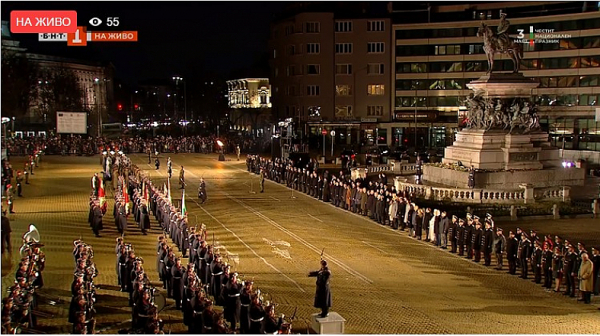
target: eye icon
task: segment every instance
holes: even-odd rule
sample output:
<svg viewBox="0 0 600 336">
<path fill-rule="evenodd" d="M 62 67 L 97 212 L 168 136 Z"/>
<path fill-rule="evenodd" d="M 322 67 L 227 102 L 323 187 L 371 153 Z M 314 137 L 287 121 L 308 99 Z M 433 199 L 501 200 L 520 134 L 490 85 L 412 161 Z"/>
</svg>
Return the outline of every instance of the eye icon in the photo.
<svg viewBox="0 0 600 336">
<path fill-rule="evenodd" d="M 90 18 L 89 24 L 95 27 L 96 27 L 102 24 L 102 20 L 96 17 L 95 17 L 91 19 Z"/>
</svg>

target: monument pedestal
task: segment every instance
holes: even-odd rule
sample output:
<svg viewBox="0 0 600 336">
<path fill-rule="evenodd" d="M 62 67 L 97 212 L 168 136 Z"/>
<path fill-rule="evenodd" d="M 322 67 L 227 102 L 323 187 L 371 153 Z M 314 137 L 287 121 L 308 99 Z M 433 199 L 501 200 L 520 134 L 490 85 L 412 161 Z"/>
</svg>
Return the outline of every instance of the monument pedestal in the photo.
<svg viewBox="0 0 600 336">
<path fill-rule="evenodd" d="M 499 190 L 518 189 L 524 184 L 531 184 L 533 188 L 563 186 L 579 186 L 584 184 L 584 172 L 575 168 L 563 169 L 558 149 L 551 146 L 548 133 L 541 132 L 535 105 L 530 99 L 532 91 L 540 84 L 520 74 L 505 74 L 491 73 L 471 82 L 466 86 L 474 91 L 466 100 L 465 104 L 468 108 L 467 117 L 469 127 L 457 133 L 453 146 L 446 147 L 443 164 L 472 167 L 476 170 L 474 176 L 475 188 L 489 188 Z M 468 188 L 469 171 L 429 165 L 424 167 L 423 180 L 454 187 Z"/>
<path fill-rule="evenodd" d="M 337 313 L 335 312 L 329 312 L 328 316 L 324 318 L 321 318 L 319 313 L 313 314 L 311 316 L 311 328 L 318 334 L 343 334 L 345 329 L 345 324 L 346 320 Z"/>
</svg>

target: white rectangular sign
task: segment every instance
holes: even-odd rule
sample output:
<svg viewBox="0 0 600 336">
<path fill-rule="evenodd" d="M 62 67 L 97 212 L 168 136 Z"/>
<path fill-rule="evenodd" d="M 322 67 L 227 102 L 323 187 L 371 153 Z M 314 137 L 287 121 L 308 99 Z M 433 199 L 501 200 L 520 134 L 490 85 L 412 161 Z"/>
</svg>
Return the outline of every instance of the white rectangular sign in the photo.
<svg viewBox="0 0 600 336">
<path fill-rule="evenodd" d="M 87 113 L 83 112 L 57 112 L 57 133 L 87 134 Z"/>
</svg>

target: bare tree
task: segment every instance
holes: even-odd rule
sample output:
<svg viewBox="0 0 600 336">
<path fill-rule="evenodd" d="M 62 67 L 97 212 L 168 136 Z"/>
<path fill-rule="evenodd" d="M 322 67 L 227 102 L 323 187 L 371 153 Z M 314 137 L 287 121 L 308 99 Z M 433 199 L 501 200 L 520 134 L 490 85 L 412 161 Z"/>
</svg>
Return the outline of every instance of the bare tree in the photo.
<svg viewBox="0 0 600 336">
<path fill-rule="evenodd" d="M 34 102 L 35 98 L 35 90 L 37 83 L 37 77 L 38 67 L 36 63 L 32 62 L 22 54 L 8 50 L 3 50 L 2 55 L 2 63 L 1 67 L 2 75 L 2 99 L 1 101 L 2 115 L 9 117 L 21 117 L 25 115 Z"/>
</svg>

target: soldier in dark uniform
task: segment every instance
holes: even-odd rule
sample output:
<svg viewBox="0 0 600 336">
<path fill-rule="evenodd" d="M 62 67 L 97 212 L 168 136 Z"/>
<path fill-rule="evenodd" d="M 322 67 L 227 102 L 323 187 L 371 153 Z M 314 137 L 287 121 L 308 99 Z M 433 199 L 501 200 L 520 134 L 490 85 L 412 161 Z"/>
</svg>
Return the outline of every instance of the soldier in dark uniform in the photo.
<svg viewBox="0 0 600 336">
<path fill-rule="evenodd" d="M 160 162 L 158 156 L 157 156 L 155 160 L 156 171 L 157 170 L 159 170 L 160 166 Z"/>
<path fill-rule="evenodd" d="M 459 219 L 458 223 L 458 227 L 456 229 L 455 238 L 456 244 L 457 242 L 458 255 L 460 256 L 464 256 L 465 244 L 465 240 L 467 233 L 466 234 L 466 229 L 464 225 L 464 221 L 463 219 Z"/>
<path fill-rule="evenodd" d="M 456 236 L 458 228 L 458 217 L 455 215 L 453 215 L 448 228 L 448 238 L 450 241 L 451 246 L 450 253 L 456 253 L 457 251 L 457 241 Z"/>
<path fill-rule="evenodd" d="M 513 231 L 509 231 L 509 237 L 506 244 L 507 260 L 508 260 L 509 274 L 516 275 L 516 264 L 519 242 L 516 237 Z"/>
<path fill-rule="evenodd" d="M 221 287 L 221 279 L 220 277 L 223 273 L 223 267 L 220 255 L 216 255 L 215 260 L 211 263 L 210 268 L 211 279 L 210 286 L 210 293 L 213 297 L 217 298 L 219 296 Z"/>
<path fill-rule="evenodd" d="M 141 201 L 140 210 L 140 216 L 139 221 L 142 233 L 147 236 L 147 230 L 151 229 L 150 228 L 150 216 L 147 205 L 146 201 Z"/>
<path fill-rule="evenodd" d="M 506 248 L 506 239 L 501 228 L 497 228 L 496 233 L 496 238 L 494 242 L 494 250 L 496 257 L 497 261 L 497 265 L 496 269 L 498 270 L 502 270 L 503 266 L 503 253 L 505 252 Z"/>
<path fill-rule="evenodd" d="M 577 262 L 577 255 L 575 249 L 573 245 L 569 245 L 567 254 L 564 257 L 564 277 L 566 278 L 566 282 L 567 288 L 564 295 L 568 295 L 571 297 L 575 297 L 575 281 L 577 274 L 576 264 Z"/>
<path fill-rule="evenodd" d="M 542 270 L 543 252 L 540 246 L 540 242 L 536 240 L 534 250 L 532 254 L 532 262 L 534 266 L 534 281 L 537 285 L 541 283 L 542 275 Z"/>
<path fill-rule="evenodd" d="M 473 236 L 475 232 L 475 227 L 471 218 L 470 219 L 470 214 L 467 214 L 467 219 L 465 229 L 465 241 L 467 252 L 467 258 L 469 259 L 473 259 Z"/>
<path fill-rule="evenodd" d="M 166 289 L 166 276 L 165 278 L 166 269 L 165 262 L 167 258 L 168 252 L 167 244 L 163 241 L 160 246 L 160 250 L 157 254 L 157 269 L 159 277 L 159 280 L 163 282 L 163 289 Z"/>
<path fill-rule="evenodd" d="M 99 203 L 95 202 L 93 209 L 92 228 L 93 231 L 96 237 L 100 237 L 99 233 L 103 228 L 102 218 L 103 216 Z"/>
<path fill-rule="evenodd" d="M 237 277 L 237 273 L 232 273 L 230 276 L 230 280 L 228 281 L 224 291 L 225 297 L 225 301 L 224 312 L 225 318 L 230 324 L 231 329 L 235 330 L 240 320 L 241 310 L 241 301 L 242 285 L 238 281 Z"/>
<path fill-rule="evenodd" d="M 214 330 L 214 323 L 215 313 L 213 309 L 213 303 L 210 299 L 205 302 L 205 308 L 202 313 L 202 317 L 203 333 L 206 334 L 214 334 L 216 330 Z"/>
<path fill-rule="evenodd" d="M 329 280 L 330 282 L 331 273 L 327 266 L 327 262 L 325 260 L 321 260 L 321 269 L 318 271 L 314 271 L 309 273 L 309 277 L 317 277 L 316 286 L 316 290 L 314 304 L 314 308 L 321 308 L 321 313 L 320 317 L 324 318 L 328 316 L 328 311 L 332 304 L 332 298 L 331 294 Z"/>
<path fill-rule="evenodd" d="M 172 281 L 172 275 L 171 271 L 172 269 L 175 265 L 175 261 L 176 259 L 174 254 L 172 250 L 170 248 L 166 257 L 164 260 L 164 285 L 166 288 L 167 292 L 167 296 L 168 298 L 172 298 L 173 294 Z"/>
<path fill-rule="evenodd" d="M 493 233 L 491 222 L 489 222 L 486 218 L 486 224 L 485 222 L 486 229 L 484 233 L 483 234 L 482 241 L 484 257 L 484 265 L 486 266 L 490 266 L 491 264 L 491 260 L 494 242 L 494 231 Z"/>
<path fill-rule="evenodd" d="M 182 278 L 184 273 L 184 269 L 181 264 L 181 258 L 175 258 L 175 264 L 171 270 L 171 276 L 172 286 L 171 284 L 173 298 L 176 304 L 176 309 L 181 309 L 182 302 L 181 289 L 183 286 L 182 282 Z"/>
<path fill-rule="evenodd" d="M 265 311 L 258 295 L 253 293 L 252 299 L 252 303 L 250 307 L 250 334 L 264 334 L 264 327 Z"/>
<path fill-rule="evenodd" d="M 266 307 L 266 314 L 264 322 L 264 333 L 269 334 L 277 334 L 280 329 L 283 322 L 283 314 L 278 318 L 276 317 L 274 304 L 273 306 L 272 304 Z"/>
<path fill-rule="evenodd" d="M 522 238 L 520 246 L 518 259 L 520 260 L 521 268 L 521 278 L 526 279 L 527 279 L 528 273 L 528 262 L 531 248 L 531 244 L 526 234 L 522 232 Z"/>
<path fill-rule="evenodd" d="M 475 223 L 475 229 L 472 235 L 472 239 L 473 259 L 474 262 L 480 262 L 481 256 L 481 252 L 483 235 L 483 231 L 481 228 L 481 224 L 480 222 L 476 220 Z"/>
<path fill-rule="evenodd" d="M 545 242 L 544 247 L 542 263 L 542 270 L 544 274 L 544 286 L 548 291 L 552 288 L 552 284 L 553 276 L 552 272 L 553 254 L 549 244 Z"/>
<path fill-rule="evenodd" d="M 253 281 L 244 281 L 244 287 L 241 292 L 240 299 L 240 331 L 242 334 L 246 334 L 250 333 L 250 305 L 252 304 L 253 286 Z"/>
</svg>

